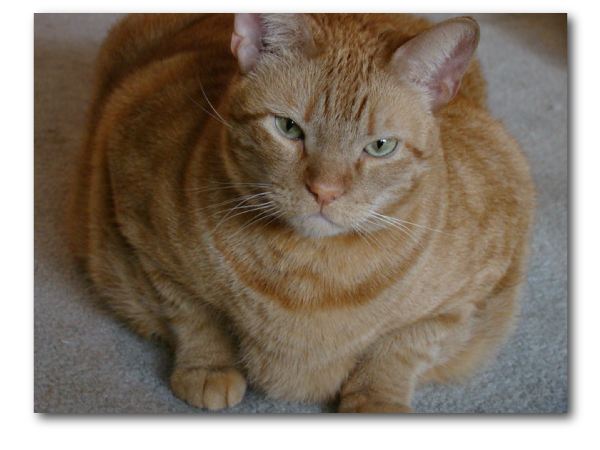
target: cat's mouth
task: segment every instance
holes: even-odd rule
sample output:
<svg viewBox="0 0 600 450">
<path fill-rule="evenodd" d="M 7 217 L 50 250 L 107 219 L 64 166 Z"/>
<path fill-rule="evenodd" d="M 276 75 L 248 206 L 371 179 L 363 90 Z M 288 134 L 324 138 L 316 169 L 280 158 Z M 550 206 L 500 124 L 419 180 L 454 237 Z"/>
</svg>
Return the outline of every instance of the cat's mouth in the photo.
<svg viewBox="0 0 600 450">
<path fill-rule="evenodd" d="M 304 234 L 311 237 L 324 237 L 331 236 L 345 232 L 347 230 L 332 220 L 332 219 L 322 212 L 318 212 L 310 215 L 299 217 L 294 220 L 296 228 Z"/>
<path fill-rule="evenodd" d="M 322 211 L 309 216 L 310 219 L 318 221 L 324 221 L 332 226 L 340 228 L 339 227 L 339 226 L 329 218 L 322 212 Z"/>
</svg>

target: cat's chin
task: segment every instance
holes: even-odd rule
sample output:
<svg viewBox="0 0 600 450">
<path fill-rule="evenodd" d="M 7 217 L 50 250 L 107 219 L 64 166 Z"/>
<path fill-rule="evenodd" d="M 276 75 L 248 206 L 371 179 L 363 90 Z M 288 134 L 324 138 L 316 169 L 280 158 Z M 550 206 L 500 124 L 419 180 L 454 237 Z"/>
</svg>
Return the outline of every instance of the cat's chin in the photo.
<svg viewBox="0 0 600 450">
<path fill-rule="evenodd" d="M 342 227 L 320 213 L 310 215 L 298 217 L 292 220 L 292 224 L 296 230 L 297 230 L 302 234 L 308 237 L 317 238 L 323 238 L 345 233 L 349 230 Z"/>
</svg>

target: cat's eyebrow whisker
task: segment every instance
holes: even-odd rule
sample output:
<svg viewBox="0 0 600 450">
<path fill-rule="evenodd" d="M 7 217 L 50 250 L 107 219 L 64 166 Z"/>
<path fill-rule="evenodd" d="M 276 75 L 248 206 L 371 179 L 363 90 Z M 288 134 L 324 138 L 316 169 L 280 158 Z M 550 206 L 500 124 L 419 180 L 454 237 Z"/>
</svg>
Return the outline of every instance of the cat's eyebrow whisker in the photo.
<svg viewBox="0 0 600 450">
<path fill-rule="evenodd" d="M 233 127 L 221 119 L 212 114 L 212 113 L 205 108 L 192 97 L 189 95 L 188 94 L 188 99 L 189 97 L 192 101 L 194 103 L 205 112 L 210 116 L 219 122 L 231 128 Z"/>
<path fill-rule="evenodd" d="M 192 98 L 192 101 L 195 103 L 214 119 L 219 121 L 224 125 L 230 128 L 234 128 L 226 122 L 221 115 L 209 100 L 199 75 L 197 75 L 198 82 L 200 85 L 200 89 L 202 89 L 202 94 L 206 100 L 206 102 L 214 112 L 217 115 L 215 116 L 209 112 L 205 108 L 200 105 Z"/>
</svg>

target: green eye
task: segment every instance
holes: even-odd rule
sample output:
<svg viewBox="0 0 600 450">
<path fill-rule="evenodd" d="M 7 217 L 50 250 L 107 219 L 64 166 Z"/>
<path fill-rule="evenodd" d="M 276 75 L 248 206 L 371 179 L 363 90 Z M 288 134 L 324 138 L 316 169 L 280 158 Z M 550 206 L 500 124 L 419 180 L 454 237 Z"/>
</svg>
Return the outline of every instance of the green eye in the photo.
<svg viewBox="0 0 600 450">
<path fill-rule="evenodd" d="M 393 152 L 397 145 L 397 141 L 393 139 L 381 139 L 371 143 L 364 148 L 364 151 L 370 155 L 376 157 L 383 157 L 387 156 Z"/>
<path fill-rule="evenodd" d="M 304 136 L 303 132 L 299 126 L 292 120 L 288 118 L 275 117 L 275 124 L 280 133 L 287 138 L 292 139 L 302 139 Z"/>
</svg>

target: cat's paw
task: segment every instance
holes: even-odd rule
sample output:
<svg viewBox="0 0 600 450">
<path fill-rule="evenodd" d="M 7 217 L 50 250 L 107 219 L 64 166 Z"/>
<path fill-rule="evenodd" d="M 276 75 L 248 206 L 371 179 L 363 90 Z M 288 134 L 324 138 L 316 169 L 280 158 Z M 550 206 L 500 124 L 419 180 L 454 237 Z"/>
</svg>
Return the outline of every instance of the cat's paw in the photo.
<svg viewBox="0 0 600 450">
<path fill-rule="evenodd" d="M 244 377 L 237 369 L 229 367 L 216 369 L 197 367 L 199 368 L 175 368 L 171 376 L 171 386 L 176 396 L 193 406 L 215 410 L 234 406 L 242 401 L 246 388 L 246 382 Z"/>
<path fill-rule="evenodd" d="M 413 413 L 412 409 L 406 405 L 398 403 L 386 401 L 363 394 L 353 394 L 342 398 L 341 402 L 338 408 L 338 413 Z"/>
</svg>

